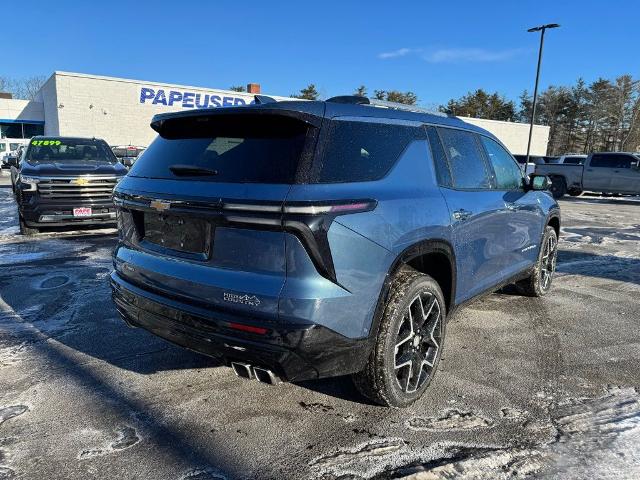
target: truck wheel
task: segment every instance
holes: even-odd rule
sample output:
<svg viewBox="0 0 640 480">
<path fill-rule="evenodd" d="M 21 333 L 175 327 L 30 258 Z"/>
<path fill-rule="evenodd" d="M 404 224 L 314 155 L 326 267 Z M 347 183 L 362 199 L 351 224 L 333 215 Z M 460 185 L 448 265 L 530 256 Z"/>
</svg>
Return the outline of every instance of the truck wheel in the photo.
<svg viewBox="0 0 640 480">
<path fill-rule="evenodd" d="M 440 359 L 445 334 L 446 316 L 446 308 L 442 291 L 434 279 L 408 267 L 401 270 L 393 281 L 390 293 L 380 324 L 376 342 L 365 369 L 352 377 L 356 388 L 366 397 L 379 404 L 394 407 L 406 407 L 418 399 L 427 388 L 435 373 Z"/>
<path fill-rule="evenodd" d="M 39 233 L 39 230 L 36 228 L 32 228 L 27 226 L 22 217 L 23 216 L 19 216 L 19 229 L 21 234 L 24 235 L 28 235 L 26 236 L 33 235 Z"/>
<path fill-rule="evenodd" d="M 578 189 L 569 189 L 568 192 L 569 195 L 572 196 L 576 197 L 581 195 L 583 192 L 582 190 Z"/>
<path fill-rule="evenodd" d="M 540 297 L 546 294 L 550 289 L 557 262 L 557 246 L 558 240 L 554 227 L 547 226 L 544 235 L 536 264 L 533 271 L 529 277 L 516 283 L 516 288 L 522 295 L 534 297 Z"/>
<path fill-rule="evenodd" d="M 565 179 L 561 177 L 551 177 L 552 183 L 549 189 L 554 199 L 559 199 L 563 197 L 567 192 L 567 188 Z"/>
</svg>

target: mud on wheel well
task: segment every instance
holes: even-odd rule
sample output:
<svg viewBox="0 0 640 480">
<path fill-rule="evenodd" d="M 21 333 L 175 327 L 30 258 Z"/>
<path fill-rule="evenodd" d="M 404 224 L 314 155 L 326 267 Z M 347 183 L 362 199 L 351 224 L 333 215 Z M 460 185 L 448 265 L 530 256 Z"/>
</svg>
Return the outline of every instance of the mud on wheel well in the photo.
<svg viewBox="0 0 640 480">
<path fill-rule="evenodd" d="M 415 257 L 405 263 L 407 265 L 422 273 L 429 275 L 438 283 L 443 294 L 448 311 L 450 310 L 453 302 L 454 286 L 454 275 L 450 259 L 444 253 L 432 252 Z"/>
</svg>

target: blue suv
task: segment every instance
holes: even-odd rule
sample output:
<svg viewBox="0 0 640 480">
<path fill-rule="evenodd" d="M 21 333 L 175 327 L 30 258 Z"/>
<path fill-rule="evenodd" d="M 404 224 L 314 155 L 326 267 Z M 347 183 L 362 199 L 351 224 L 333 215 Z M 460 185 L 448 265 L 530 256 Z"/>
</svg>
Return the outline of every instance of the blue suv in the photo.
<svg viewBox="0 0 640 480">
<path fill-rule="evenodd" d="M 442 353 L 447 320 L 455 308 L 481 294 L 513 282 L 521 293 L 540 297 L 549 291 L 555 266 L 560 217 L 558 205 L 546 191 L 549 179 L 541 175 L 524 178 L 515 159 L 493 135 L 459 119 L 359 97 L 337 97 L 324 101 L 276 101 L 260 96 L 250 106 L 185 111 L 154 116 L 151 126 L 159 135 L 113 191 L 118 212 L 119 236 L 111 279 L 114 301 L 125 322 L 195 351 L 218 357 L 240 376 L 265 382 L 294 381 L 351 374 L 358 389 L 374 402 L 395 407 L 407 406 L 421 396 L 433 377 Z"/>
</svg>

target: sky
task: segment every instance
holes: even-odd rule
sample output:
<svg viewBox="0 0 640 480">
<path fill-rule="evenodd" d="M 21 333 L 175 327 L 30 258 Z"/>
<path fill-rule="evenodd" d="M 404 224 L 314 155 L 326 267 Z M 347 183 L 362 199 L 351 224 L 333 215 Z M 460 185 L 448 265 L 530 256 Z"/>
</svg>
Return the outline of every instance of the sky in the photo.
<svg viewBox="0 0 640 480">
<path fill-rule="evenodd" d="M 547 31 L 540 85 L 572 85 L 579 76 L 590 82 L 600 77 L 611 78 L 627 73 L 640 78 L 640 1 L 607 0 L 417 1 L 270 1 L 107 1 L 31 0 L 27 2 L 11 1 L 2 7 L 3 24 L 3 41 L 0 50 L 0 75 L 16 78 L 49 74 L 58 70 L 214 88 L 260 83 L 263 93 L 287 96 L 314 82 L 323 97 L 352 93 L 360 85 L 365 85 L 372 96 L 375 89 L 414 91 L 423 105 L 437 105 L 481 87 L 515 100 L 525 88 L 532 92 L 540 34 L 526 32 L 527 28 L 546 23 L 559 23 L 562 27 Z"/>
</svg>

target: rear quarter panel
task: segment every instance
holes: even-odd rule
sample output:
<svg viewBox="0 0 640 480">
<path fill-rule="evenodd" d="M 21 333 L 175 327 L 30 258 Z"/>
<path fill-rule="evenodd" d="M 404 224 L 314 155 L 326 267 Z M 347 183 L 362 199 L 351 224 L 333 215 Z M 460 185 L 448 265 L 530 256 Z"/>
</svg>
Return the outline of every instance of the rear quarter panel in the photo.
<svg viewBox="0 0 640 480">
<path fill-rule="evenodd" d="M 343 199 L 373 199 L 378 202 L 374 211 L 340 216 L 332 223 L 328 235 L 337 276 L 342 291 L 335 290 L 336 286 L 318 276 L 314 269 L 306 267 L 304 256 L 297 254 L 297 240 L 287 240 L 287 280 L 281 297 L 280 314 L 283 318 L 309 318 L 352 338 L 366 336 L 369 332 L 377 303 L 384 282 L 397 257 L 407 248 L 426 239 L 440 240 L 451 243 L 451 235 L 448 208 L 437 186 L 429 148 L 426 140 L 416 140 L 409 145 L 388 175 L 379 181 L 335 184 L 293 185 L 287 200 L 308 201 Z M 301 290 L 308 300 L 299 300 Z"/>
</svg>

